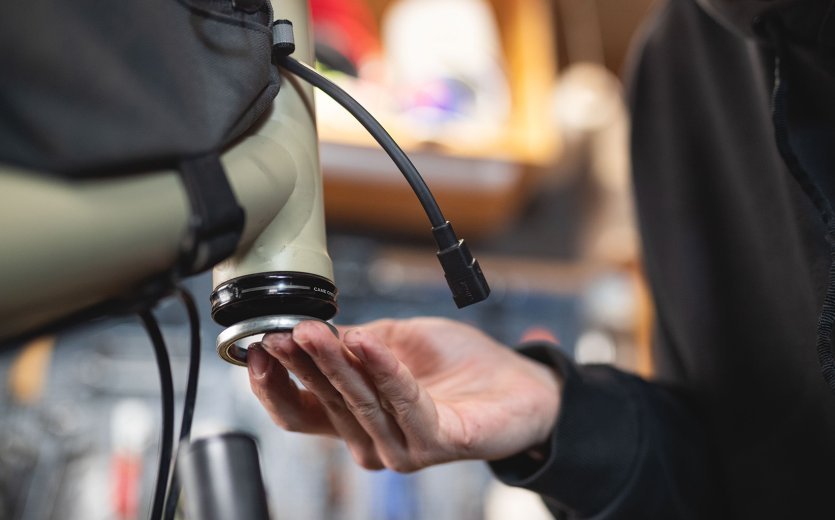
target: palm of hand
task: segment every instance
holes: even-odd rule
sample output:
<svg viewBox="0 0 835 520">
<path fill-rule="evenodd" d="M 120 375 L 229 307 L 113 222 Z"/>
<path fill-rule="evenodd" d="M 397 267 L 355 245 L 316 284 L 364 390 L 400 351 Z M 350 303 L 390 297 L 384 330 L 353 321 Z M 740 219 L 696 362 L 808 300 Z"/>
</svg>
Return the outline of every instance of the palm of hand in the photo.
<svg viewBox="0 0 835 520">
<path fill-rule="evenodd" d="M 295 431 L 336 435 L 344 439 L 356 460 L 367 468 L 387 467 L 401 471 L 410 471 L 438 463 L 467 458 L 495 459 L 508 456 L 541 442 L 546 437 L 556 417 L 558 405 L 558 381 L 550 369 L 523 358 L 472 327 L 449 320 L 437 318 L 418 318 L 404 321 L 382 320 L 354 328 L 343 328 L 340 341 L 320 323 L 304 322 L 290 334 L 266 336 L 261 347 L 250 351 L 250 379 L 253 390 L 280 426 Z M 287 374 L 293 371 L 306 388 L 298 389 Z"/>
<path fill-rule="evenodd" d="M 411 373 L 433 402 L 437 415 L 439 441 L 455 447 L 454 458 L 460 458 L 464 451 L 466 458 L 501 458 L 535 443 L 531 437 L 550 430 L 553 421 L 546 418 L 543 427 L 533 428 L 539 417 L 545 417 L 541 404 L 550 397 L 557 398 L 557 389 L 548 385 L 548 376 L 542 377 L 547 370 L 522 358 L 480 331 L 462 323 L 436 318 L 416 318 L 411 320 L 393 322 L 381 337 L 394 355 Z"/>
</svg>

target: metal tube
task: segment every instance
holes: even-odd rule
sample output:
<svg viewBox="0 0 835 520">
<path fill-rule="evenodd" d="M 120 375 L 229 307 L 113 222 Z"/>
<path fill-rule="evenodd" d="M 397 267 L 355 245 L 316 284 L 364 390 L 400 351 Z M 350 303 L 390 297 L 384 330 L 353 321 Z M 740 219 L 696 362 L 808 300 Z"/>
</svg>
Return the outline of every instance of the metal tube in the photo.
<svg viewBox="0 0 835 520">
<path fill-rule="evenodd" d="M 267 520 L 269 516 L 267 499 L 261 475 L 257 448 L 254 438 L 242 433 L 228 433 L 193 441 L 178 459 L 178 473 L 183 483 L 187 518 L 198 520 L 223 520 L 232 519 Z"/>
</svg>

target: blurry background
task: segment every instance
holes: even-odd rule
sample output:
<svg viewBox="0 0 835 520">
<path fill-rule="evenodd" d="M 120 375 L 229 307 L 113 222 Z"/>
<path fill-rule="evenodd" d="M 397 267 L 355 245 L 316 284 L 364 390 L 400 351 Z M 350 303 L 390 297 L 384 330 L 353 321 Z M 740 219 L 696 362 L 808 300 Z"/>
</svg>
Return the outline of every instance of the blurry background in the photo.
<svg viewBox="0 0 835 520">
<path fill-rule="evenodd" d="M 465 310 L 455 310 L 436 260 L 428 225 L 416 198 L 391 162 L 357 123 L 323 95 L 317 98 L 329 242 L 341 299 L 337 323 L 354 323 L 382 317 L 442 315 L 470 322 L 510 346 L 531 329 L 546 328 L 559 338 L 561 347 L 581 361 L 614 363 L 645 375 L 651 372 L 648 341 L 651 311 L 639 267 L 639 250 L 631 210 L 626 133 L 628 124 L 621 82 L 628 58 L 628 43 L 650 7 L 650 0 L 312 0 L 320 68 L 358 98 L 388 129 L 411 156 L 461 237 L 467 237 L 494 291 L 487 301 Z M 3 387 L 0 409 L 0 519 L 129 519 L 147 517 L 155 474 L 160 412 L 158 378 L 150 344 L 138 321 L 112 318 L 41 339 L 0 356 Z M 343 519 L 535 519 L 545 514 L 534 495 L 498 486 L 480 461 L 450 464 L 407 475 L 358 468 L 338 441 L 282 432 L 273 425 L 250 393 L 245 370 L 221 362 L 213 351 L 218 328 L 208 317 L 209 273 L 187 281 L 202 307 L 204 352 L 193 435 L 233 429 L 252 432 L 259 438 L 264 474 L 275 519 Z M 158 311 L 172 354 L 176 388 L 185 388 L 188 332 L 185 313 L 174 302 L 164 302 Z"/>
</svg>

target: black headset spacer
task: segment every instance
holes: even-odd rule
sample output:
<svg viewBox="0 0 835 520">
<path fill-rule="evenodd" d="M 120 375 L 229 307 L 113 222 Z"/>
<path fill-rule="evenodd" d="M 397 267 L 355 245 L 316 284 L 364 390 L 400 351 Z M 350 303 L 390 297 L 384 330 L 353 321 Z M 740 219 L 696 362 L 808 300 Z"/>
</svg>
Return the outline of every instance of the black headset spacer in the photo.
<svg viewBox="0 0 835 520">
<path fill-rule="evenodd" d="M 334 284 L 326 278 L 308 273 L 289 272 L 269 272 L 243 276 L 226 281 L 217 287 L 210 296 L 212 318 L 217 323 L 227 327 L 248 319 L 271 315 L 304 315 L 326 320 L 332 318 L 337 312 L 337 290 Z"/>
</svg>

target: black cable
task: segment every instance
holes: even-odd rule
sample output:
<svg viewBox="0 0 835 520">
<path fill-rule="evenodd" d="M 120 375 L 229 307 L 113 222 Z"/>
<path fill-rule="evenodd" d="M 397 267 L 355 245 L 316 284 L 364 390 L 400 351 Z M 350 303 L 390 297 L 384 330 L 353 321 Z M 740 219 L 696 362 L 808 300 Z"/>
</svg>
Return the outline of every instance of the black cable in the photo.
<svg viewBox="0 0 835 520">
<path fill-rule="evenodd" d="M 354 116 L 367 130 L 393 160 L 412 188 L 423 207 L 433 227 L 437 228 L 445 225 L 446 221 L 438 205 L 428 187 L 418 171 L 408 157 L 394 140 L 382 126 L 368 111 L 346 92 L 337 85 L 307 65 L 289 56 L 280 57 L 279 65 L 321 90 L 332 98 Z M 442 247 L 446 247 L 451 244 L 438 244 Z"/>
<path fill-rule="evenodd" d="M 170 480 L 170 484 L 165 503 L 165 520 L 172 520 L 176 513 L 181 488 L 181 484 L 176 471 L 180 450 L 183 445 L 189 442 L 196 398 L 200 363 L 201 348 L 199 314 L 193 298 L 190 292 L 183 288 L 178 288 L 178 294 L 187 311 L 190 330 L 190 354 L 186 390 L 183 406 L 182 418 L 179 439 L 173 461 L 174 469 Z"/>
<path fill-rule="evenodd" d="M 148 334 L 152 341 L 160 378 L 162 409 L 162 426 L 158 472 L 150 518 L 153 520 L 157 520 L 162 518 L 171 463 L 173 447 L 174 427 L 174 392 L 170 361 L 163 337 L 156 319 L 150 310 L 143 310 L 138 313 Z"/>
<path fill-rule="evenodd" d="M 363 107 L 345 91 L 309 66 L 288 56 L 295 48 L 292 32 L 292 24 L 285 20 L 278 20 L 273 24 L 274 54 L 278 65 L 323 91 L 340 104 L 360 122 L 391 158 L 409 183 L 423 207 L 432 225 L 432 232 L 439 249 L 437 255 L 456 304 L 460 308 L 486 299 L 491 291 L 478 263 L 473 257 L 464 240 L 459 240 L 450 224 L 444 217 L 430 190 L 409 158 L 377 120 Z"/>
</svg>

